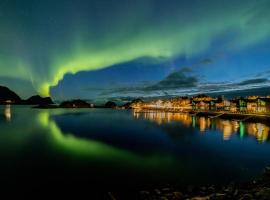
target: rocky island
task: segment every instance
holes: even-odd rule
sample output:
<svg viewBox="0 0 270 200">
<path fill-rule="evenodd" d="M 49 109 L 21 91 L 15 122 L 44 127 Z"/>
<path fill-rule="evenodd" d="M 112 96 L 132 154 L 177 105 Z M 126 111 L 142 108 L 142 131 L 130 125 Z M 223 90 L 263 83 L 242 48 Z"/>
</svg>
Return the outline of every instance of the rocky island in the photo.
<svg viewBox="0 0 270 200">
<path fill-rule="evenodd" d="M 66 101 L 62 102 L 59 106 L 59 108 L 90 108 L 92 107 L 91 104 L 90 104 L 85 101 L 78 99 L 76 100 L 70 101 Z"/>
</svg>

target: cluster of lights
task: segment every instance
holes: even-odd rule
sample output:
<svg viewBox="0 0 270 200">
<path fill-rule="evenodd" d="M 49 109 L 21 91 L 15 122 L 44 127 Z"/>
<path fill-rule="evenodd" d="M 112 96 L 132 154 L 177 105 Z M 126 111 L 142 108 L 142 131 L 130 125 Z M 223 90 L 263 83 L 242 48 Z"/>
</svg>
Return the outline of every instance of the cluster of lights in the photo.
<svg viewBox="0 0 270 200">
<path fill-rule="evenodd" d="M 197 96 L 199 97 L 187 98 L 179 98 L 168 100 L 163 100 L 159 99 L 154 101 L 148 102 L 144 102 L 142 101 L 133 103 L 131 106 L 134 109 L 152 109 L 163 110 L 161 109 L 172 111 L 188 111 L 192 110 L 203 111 L 215 111 L 232 112 L 236 112 L 261 113 L 265 113 L 270 111 L 270 98 L 267 97 L 251 96 L 243 99 L 241 98 L 231 100 L 227 100 L 223 98 L 216 98 L 205 96 Z"/>
</svg>

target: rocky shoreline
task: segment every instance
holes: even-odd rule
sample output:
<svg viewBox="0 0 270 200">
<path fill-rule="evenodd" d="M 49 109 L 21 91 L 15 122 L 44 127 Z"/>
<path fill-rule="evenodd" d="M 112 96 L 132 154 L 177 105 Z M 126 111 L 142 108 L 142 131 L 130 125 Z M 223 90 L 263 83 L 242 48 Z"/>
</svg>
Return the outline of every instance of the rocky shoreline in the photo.
<svg viewBox="0 0 270 200">
<path fill-rule="evenodd" d="M 225 200 L 229 199 L 236 200 L 251 200 L 255 199 L 262 200 L 270 200 L 270 167 L 266 167 L 261 177 L 257 179 L 247 183 L 239 184 L 232 183 L 225 186 L 214 186 L 216 185 L 196 187 L 190 185 L 184 188 L 175 187 L 168 185 L 164 187 L 157 188 L 149 190 L 143 190 L 139 192 L 138 199 L 145 200 L 183 200 L 181 199 L 190 200 Z"/>
</svg>

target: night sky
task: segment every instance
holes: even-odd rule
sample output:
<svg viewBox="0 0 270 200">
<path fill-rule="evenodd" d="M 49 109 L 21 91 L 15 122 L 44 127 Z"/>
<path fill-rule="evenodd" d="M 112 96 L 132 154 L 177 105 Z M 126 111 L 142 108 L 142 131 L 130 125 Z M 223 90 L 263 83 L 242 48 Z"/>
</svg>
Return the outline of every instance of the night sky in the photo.
<svg viewBox="0 0 270 200">
<path fill-rule="evenodd" d="M 148 97 L 172 95 L 188 95 L 192 94 L 260 88 L 269 86 L 270 66 L 270 0 L 135 0 L 8 0 L 0 0 L 0 85 L 8 86 L 24 98 L 37 93 L 44 96 L 51 96 L 56 100 L 77 98 L 90 99 L 98 99 L 136 97 Z"/>
</svg>

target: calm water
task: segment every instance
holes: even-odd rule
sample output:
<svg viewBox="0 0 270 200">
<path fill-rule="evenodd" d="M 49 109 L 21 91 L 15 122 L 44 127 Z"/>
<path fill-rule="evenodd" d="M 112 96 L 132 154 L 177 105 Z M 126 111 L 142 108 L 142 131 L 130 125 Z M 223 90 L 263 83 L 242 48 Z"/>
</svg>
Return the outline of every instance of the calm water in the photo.
<svg viewBox="0 0 270 200">
<path fill-rule="evenodd" d="M 128 110 L 92 109 L 71 110 L 67 109 L 47 110 L 40 110 L 22 106 L 0 106 L 0 172 L 1 180 L 10 184 L 23 182 L 30 179 L 34 185 L 57 183 L 62 184 L 77 185 L 83 183 L 94 184 L 98 187 L 132 187 L 150 184 L 169 183 L 179 184 L 222 183 L 233 181 L 241 181 L 248 180 L 258 175 L 264 167 L 270 165 L 270 157 L 269 126 L 259 123 L 248 123 L 230 120 L 214 119 L 191 116 L 187 114 L 156 112 L 143 113 Z"/>
</svg>

